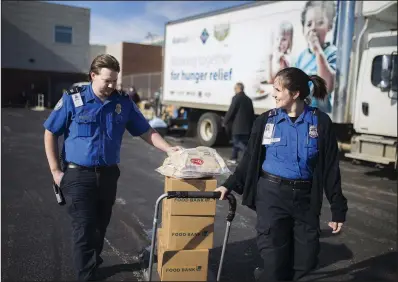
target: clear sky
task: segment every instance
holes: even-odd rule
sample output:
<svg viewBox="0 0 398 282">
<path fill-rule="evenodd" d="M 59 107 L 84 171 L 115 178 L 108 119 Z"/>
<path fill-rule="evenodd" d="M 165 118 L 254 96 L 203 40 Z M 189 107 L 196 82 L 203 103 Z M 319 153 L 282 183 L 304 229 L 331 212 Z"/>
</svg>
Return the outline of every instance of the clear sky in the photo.
<svg viewBox="0 0 398 282">
<path fill-rule="evenodd" d="M 243 4 L 250 1 L 47 1 L 45 2 L 57 3 L 72 6 L 84 7 L 91 9 L 90 44 L 110 44 L 122 41 L 129 42 L 141 42 L 149 32 L 163 37 L 165 23 L 169 21 L 229 7 Z"/>
</svg>

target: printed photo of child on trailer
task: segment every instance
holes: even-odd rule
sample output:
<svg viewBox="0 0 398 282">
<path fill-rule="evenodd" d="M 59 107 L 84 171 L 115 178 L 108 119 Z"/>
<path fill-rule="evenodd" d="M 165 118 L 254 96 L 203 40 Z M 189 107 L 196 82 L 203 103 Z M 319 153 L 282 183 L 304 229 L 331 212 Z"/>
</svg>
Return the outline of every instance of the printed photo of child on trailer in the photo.
<svg viewBox="0 0 398 282">
<path fill-rule="evenodd" d="M 259 83 L 256 92 L 259 97 L 263 95 L 270 89 L 269 85 L 273 84 L 274 78 L 277 72 L 287 67 L 296 67 L 301 69 L 309 75 L 317 74 L 323 78 L 327 84 L 329 95 L 324 101 L 315 99 L 310 95 L 309 104 L 327 113 L 331 113 L 332 107 L 334 83 L 336 71 L 336 59 L 337 49 L 333 42 L 334 24 L 336 20 L 336 1 L 309 1 L 304 2 L 300 17 L 300 26 L 295 25 L 287 19 L 282 18 L 280 22 L 276 24 L 276 28 L 271 32 L 270 43 L 271 47 L 268 52 L 264 65 L 257 75 Z M 306 42 L 305 48 L 293 49 L 294 39 L 301 32 Z"/>
</svg>

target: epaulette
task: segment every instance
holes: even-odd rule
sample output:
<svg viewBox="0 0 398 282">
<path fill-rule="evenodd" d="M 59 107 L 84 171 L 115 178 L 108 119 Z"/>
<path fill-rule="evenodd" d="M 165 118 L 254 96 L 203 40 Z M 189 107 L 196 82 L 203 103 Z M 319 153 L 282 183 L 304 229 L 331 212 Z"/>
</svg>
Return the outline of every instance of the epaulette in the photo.
<svg viewBox="0 0 398 282">
<path fill-rule="evenodd" d="M 275 109 L 271 109 L 269 112 L 268 117 L 270 117 L 278 115 L 277 110 L 278 109 L 273 108 Z"/>
<path fill-rule="evenodd" d="M 319 111 L 317 107 L 312 107 L 312 111 L 311 111 L 313 115 L 318 115 L 318 113 Z"/>
<path fill-rule="evenodd" d="M 75 87 L 74 87 L 66 91 L 67 96 L 68 95 L 71 95 L 79 93 L 82 91 L 82 87 L 77 86 Z"/>
<path fill-rule="evenodd" d="M 129 97 L 129 96 L 126 92 L 122 91 L 115 90 L 119 93 L 120 96 Z"/>
</svg>

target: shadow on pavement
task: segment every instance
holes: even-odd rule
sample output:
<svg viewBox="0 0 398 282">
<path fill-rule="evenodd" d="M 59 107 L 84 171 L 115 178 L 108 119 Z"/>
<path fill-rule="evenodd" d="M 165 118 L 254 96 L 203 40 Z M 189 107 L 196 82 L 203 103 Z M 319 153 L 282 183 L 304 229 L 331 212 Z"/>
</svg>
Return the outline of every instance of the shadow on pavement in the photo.
<svg viewBox="0 0 398 282">
<path fill-rule="evenodd" d="M 332 233 L 332 229 L 321 229 L 320 236 L 321 239 L 333 237 L 336 237 L 340 235 L 341 234 L 334 234 Z"/>
<path fill-rule="evenodd" d="M 340 160 L 343 161 L 350 163 L 357 166 L 367 167 L 368 168 L 372 170 L 364 173 L 367 176 L 373 177 L 386 178 L 389 180 L 397 180 L 398 173 L 397 169 L 394 168 L 394 164 L 386 165 L 381 166 L 383 167 L 378 167 L 378 165 L 374 163 L 363 161 L 354 161 L 351 159 L 344 157 L 342 152 L 340 152 Z"/>
<path fill-rule="evenodd" d="M 390 180 L 397 180 L 397 170 L 395 170 L 393 166 L 389 166 L 381 169 L 376 169 L 372 171 L 364 173 L 368 176 L 383 178 L 386 178 Z"/>
<path fill-rule="evenodd" d="M 226 249 L 225 256 L 221 278 L 224 281 L 254 281 L 253 271 L 257 267 L 262 267 L 263 262 L 257 249 L 256 240 L 254 237 L 253 239 L 228 244 Z M 338 245 L 321 242 L 321 249 L 319 257 L 319 268 L 328 266 L 343 260 L 348 260 L 353 258 L 353 252 L 344 244 L 338 244 Z M 218 247 L 211 250 L 210 255 L 209 270 L 216 274 L 217 274 L 222 248 Z"/>
<path fill-rule="evenodd" d="M 360 282 L 365 281 L 396 281 L 397 275 L 398 275 L 397 268 L 397 264 L 398 252 L 390 252 L 385 254 L 368 259 L 351 265 L 345 268 L 340 269 L 335 271 L 325 272 L 318 272 L 317 274 L 322 276 L 318 276 L 314 279 L 305 281 L 318 281 L 322 279 L 326 279 L 329 281 L 334 278 L 340 275 L 350 275 L 352 278 L 346 281 L 356 281 Z"/>
<path fill-rule="evenodd" d="M 99 280 L 103 280 L 109 278 L 110 278 L 115 275 L 122 272 L 131 272 L 138 271 L 142 270 L 142 266 L 138 261 L 137 263 L 129 264 L 119 264 L 111 266 L 101 267 L 100 267 L 97 272 Z"/>
</svg>

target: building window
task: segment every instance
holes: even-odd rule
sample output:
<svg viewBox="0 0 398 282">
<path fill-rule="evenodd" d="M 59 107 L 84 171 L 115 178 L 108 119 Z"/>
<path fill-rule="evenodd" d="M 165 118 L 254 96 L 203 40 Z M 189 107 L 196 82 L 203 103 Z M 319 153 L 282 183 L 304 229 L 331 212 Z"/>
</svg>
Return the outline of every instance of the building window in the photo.
<svg viewBox="0 0 398 282">
<path fill-rule="evenodd" d="M 62 26 L 57 25 L 56 27 L 55 25 L 55 42 L 57 43 L 72 44 L 72 27 Z"/>
</svg>

